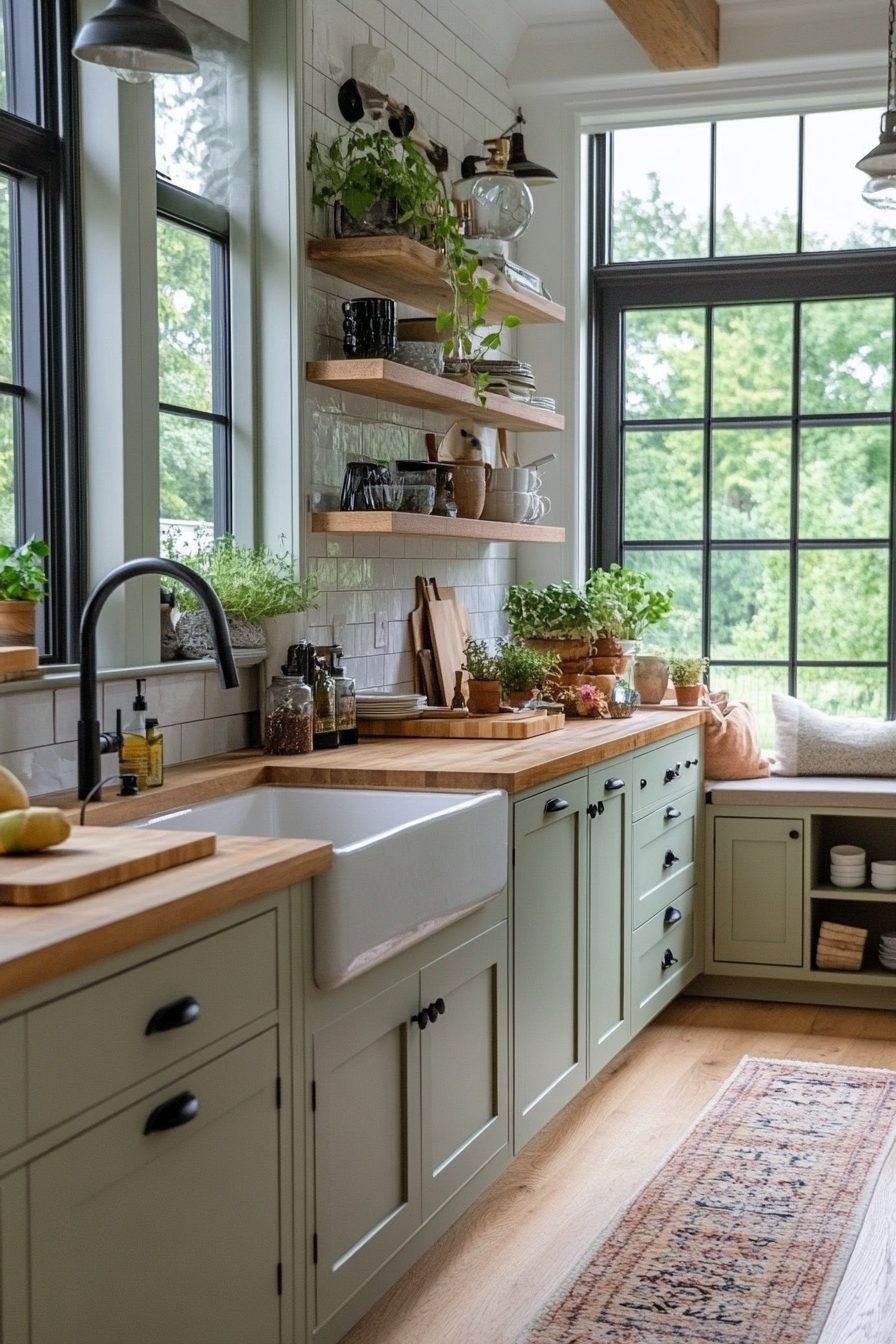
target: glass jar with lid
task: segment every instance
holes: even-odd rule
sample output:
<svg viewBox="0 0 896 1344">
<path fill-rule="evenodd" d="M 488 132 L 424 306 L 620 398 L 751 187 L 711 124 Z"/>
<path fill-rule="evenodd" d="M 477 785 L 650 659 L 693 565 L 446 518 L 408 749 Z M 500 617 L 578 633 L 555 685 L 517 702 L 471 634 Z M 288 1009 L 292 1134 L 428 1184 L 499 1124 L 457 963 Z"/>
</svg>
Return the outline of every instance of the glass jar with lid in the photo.
<svg viewBox="0 0 896 1344">
<path fill-rule="evenodd" d="M 265 720 L 264 749 L 267 754 L 284 755 L 312 752 L 314 725 L 313 698 L 312 691 L 303 678 L 296 676 L 275 676 L 267 690 L 265 698 Z"/>
</svg>

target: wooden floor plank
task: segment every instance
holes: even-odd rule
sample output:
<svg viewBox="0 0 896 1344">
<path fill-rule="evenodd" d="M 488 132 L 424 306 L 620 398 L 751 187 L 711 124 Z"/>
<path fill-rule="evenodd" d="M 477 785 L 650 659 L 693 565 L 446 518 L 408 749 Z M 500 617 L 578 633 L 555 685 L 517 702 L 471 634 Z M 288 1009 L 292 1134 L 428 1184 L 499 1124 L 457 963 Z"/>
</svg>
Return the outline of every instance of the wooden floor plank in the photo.
<svg viewBox="0 0 896 1344">
<path fill-rule="evenodd" d="M 510 1344 L 604 1228 L 687 1131 L 745 1054 L 896 1069 L 896 1015 L 810 1007 L 712 1000 L 679 1000 L 651 1025 L 540 1134 L 463 1217 L 345 1337 L 348 1344 Z M 893 1321 L 896 1317 L 896 1156 L 879 1183 L 866 1222 L 820 1344 L 893 1344 Z"/>
</svg>

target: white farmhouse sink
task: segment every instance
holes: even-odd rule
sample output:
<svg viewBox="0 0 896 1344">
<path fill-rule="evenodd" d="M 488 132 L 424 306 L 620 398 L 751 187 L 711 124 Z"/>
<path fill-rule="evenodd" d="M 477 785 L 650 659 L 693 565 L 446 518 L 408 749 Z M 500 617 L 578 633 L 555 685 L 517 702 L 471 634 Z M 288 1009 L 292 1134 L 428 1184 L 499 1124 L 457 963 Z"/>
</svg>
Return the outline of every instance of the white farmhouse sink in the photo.
<svg viewBox="0 0 896 1344">
<path fill-rule="evenodd" d="M 135 823 L 136 827 L 213 831 L 225 834 L 330 840 L 334 847 L 332 870 L 313 879 L 314 976 L 319 988 L 332 989 L 498 897 L 506 884 L 508 845 L 508 799 L 502 790 L 474 794 L 325 789 L 263 786 Z"/>
</svg>

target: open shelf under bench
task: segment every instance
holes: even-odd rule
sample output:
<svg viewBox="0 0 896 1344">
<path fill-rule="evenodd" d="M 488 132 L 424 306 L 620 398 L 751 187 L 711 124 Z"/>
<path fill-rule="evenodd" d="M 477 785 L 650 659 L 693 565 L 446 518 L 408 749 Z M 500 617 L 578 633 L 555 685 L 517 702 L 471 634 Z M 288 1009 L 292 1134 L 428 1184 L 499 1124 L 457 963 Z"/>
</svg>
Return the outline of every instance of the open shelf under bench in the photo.
<svg viewBox="0 0 896 1344">
<path fill-rule="evenodd" d="M 312 531 L 330 533 L 454 538 L 460 540 L 557 543 L 565 541 L 565 528 L 532 524 L 518 524 L 397 512 L 377 511 L 365 512 L 312 512 Z"/>
<path fill-rule="evenodd" d="M 310 361 L 306 368 L 307 380 L 312 383 L 385 401 L 453 415 L 464 414 L 477 423 L 514 431 L 559 431 L 565 428 L 564 416 L 496 395 L 487 393 L 484 406 L 479 403 L 471 387 L 384 359 Z"/>
<path fill-rule="evenodd" d="M 451 299 L 445 264 L 441 254 L 412 239 L 400 235 L 324 241 L 310 240 L 307 250 L 308 260 L 314 268 L 371 291 L 411 306 L 432 316 L 439 308 L 451 310 Z M 521 292 L 493 284 L 486 320 L 498 321 L 508 316 L 516 316 L 524 323 L 561 323 L 565 321 L 565 307 L 532 293 Z M 490 279 L 489 272 L 480 270 L 478 275 Z"/>
</svg>

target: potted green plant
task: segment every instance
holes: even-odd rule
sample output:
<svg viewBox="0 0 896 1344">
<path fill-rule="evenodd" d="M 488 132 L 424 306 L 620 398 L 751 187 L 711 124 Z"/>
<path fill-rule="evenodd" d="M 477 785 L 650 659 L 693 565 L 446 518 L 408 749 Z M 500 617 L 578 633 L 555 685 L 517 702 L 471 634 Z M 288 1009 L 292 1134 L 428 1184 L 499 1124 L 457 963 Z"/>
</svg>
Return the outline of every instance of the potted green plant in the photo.
<svg viewBox="0 0 896 1344">
<path fill-rule="evenodd" d="M 36 642 L 36 607 L 45 595 L 47 577 L 43 561 L 49 553 L 49 544 L 33 537 L 18 547 L 0 544 L 0 646 L 5 647 L 20 645 L 34 646 Z"/>
<path fill-rule="evenodd" d="M 216 592 L 227 615 L 234 648 L 265 648 L 263 623 L 279 616 L 302 612 L 316 605 L 318 582 L 315 573 L 303 578 L 296 578 L 297 559 L 285 548 L 278 552 L 264 545 L 250 547 L 239 545 L 229 533 L 200 544 L 193 553 L 184 553 L 176 536 L 166 539 L 165 550 L 168 557 L 180 561 L 205 578 Z M 206 658 L 212 647 L 211 634 L 206 615 L 192 590 L 180 584 L 174 586 L 177 606 L 183 614 L 178 622 L 179 657 Z"/>
<path fill-rule="evenodd" d="M 624 673 L 646 629 L 664 618 L 672 609 L 673 591 L 647 588 L 647 575 L 612 563 L 608 570 L 593 570 L 586 581 L 585 592 L 591 606 L 595 622 L 594 633 L 596 639 L 614 639 L 621 645 L 622 664 L 617 670 Z"/>
<path fill-rule="evenodd" d="M 464 646 L 464 661 L 462 669 L 469 674 L 468 691 L 468 707 L 471 713 L 478 714 L 497 713 L 500 708 L 502 689 L 500 677 L 501 661 L 499 656 L 491 653 L 486 641 L 468 638 Z"/>
<path fill-rule="evenodd" d="M 709 666 L 709 660 L 705 657 L 674 654 L 669 659 L 670 676 L 676 692 L 676 698 L 679 705 L 688 706 L 695 705 L 700 702 L 703 678 Z"/>
<path fill-rule="evenodd" d="M 550 673 L 556 668 L 559 661 L 555 653 L 545 653 L 518 642 L 501 640 L 498 644 L 500 663 L 499 677 L 504 696 L 511 706 L 520 707 L 543 689 Z"/>
<path fill-rule="evenodd" d="M 586 659 L 590 648 L 592 621 L 591 608 L 583 593 L 568 581 L 538 589 L 531 581 L 522 585 L 513 585 L 509 588 L 504 607 L 514 638 L 543 653 L 554 653 L 561 662 L 568 663 Z"/>
</svg>

